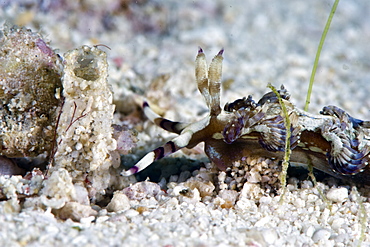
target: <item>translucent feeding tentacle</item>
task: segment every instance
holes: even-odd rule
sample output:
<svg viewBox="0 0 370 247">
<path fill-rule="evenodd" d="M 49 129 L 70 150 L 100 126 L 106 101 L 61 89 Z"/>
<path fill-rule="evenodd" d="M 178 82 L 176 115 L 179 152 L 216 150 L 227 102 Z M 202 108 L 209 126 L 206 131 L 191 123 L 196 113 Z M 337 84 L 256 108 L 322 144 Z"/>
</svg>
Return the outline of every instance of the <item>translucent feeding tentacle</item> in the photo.
<svg viewBox="0 0 370 247">
<path fill-rule="evenodd" d="M 195 74 L 196 80 L 198 87 L 198 89 L 203 96 L 207 105 L 210 110 L 211 106 L 211 97 L 209 89 L 208 71 L 206 59 L 205 55 L 202 49 L 203 48 L 199 48 L 197 58 L 196 56 L 195 65 L 196 63 L 195 70 Z"/>
<path fill-rule="evenodd" d="M 173 133 L 180 134 L 182 130 L 186 128 L 186 127 L 190 125 L 186 123 L 176 122 L 172 121 L 164 118 L 155 113 L 150 107 L 148 103 L 144 101 L 143 105 L 143 109 L 145 114 L 148 118 L 150 120 L 158 126 L 165 130 L 166 130 Z"/>
<path fill-rule="evenodd" d="M 220 114 L 221 113 L 220 100 L 221 76 L 222 78 L 222 65 L 223 57 L 222 55 L 224 51 L 223 49 L 219 51 L 219 52 L 213 59 L 209 67 L 208 73 L 209 79 L 209 92 L 211 97 L 210 114 L 212 116 L 216 116 Z"/>
<path fill-rule="evenodd" d="M 210 116 L 216 116 L 221 113 L 220 100 L 221 77 L 222 75 L 222 63 L 223 59 L 222 55 L 224 50 L 222 49 L 213 59 L 207 71 L 207 67 L 206 58 L 203 51 L 200 47 L 195 61 L 196 65 L 195 74 L 199 92 L 200 91 L 203 96 L 210 111 Z"/>
</svg>

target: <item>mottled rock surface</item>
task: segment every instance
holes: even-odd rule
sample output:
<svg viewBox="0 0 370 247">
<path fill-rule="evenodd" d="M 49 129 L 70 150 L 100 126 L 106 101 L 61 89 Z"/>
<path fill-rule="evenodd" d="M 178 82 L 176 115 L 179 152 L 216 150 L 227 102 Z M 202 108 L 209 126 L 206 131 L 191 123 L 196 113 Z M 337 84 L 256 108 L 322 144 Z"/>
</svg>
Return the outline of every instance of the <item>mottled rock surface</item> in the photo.
<svg viewBox="0 0 370 247">
<path fill-rule="evenodd" d="M 56 118 L 58 114 L 57 109 L 60 103 L 61 75 L 60 59 L 49 46 L 47 41 L 38 33 L 34 32 L 25 28 L 21 28 L 4 26 L 4 29 L 0 33 L 0 149 L 0 155 L 11 157 L 37 156 L 43 153 L 50 154 L 55 135 Z"/>
</svg>

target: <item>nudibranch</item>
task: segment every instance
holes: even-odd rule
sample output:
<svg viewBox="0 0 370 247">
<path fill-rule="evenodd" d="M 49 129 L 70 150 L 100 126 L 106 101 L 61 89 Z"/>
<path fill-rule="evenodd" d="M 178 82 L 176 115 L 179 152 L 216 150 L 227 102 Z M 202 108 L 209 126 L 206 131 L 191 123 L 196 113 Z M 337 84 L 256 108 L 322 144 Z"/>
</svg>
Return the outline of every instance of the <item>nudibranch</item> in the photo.
<svg viewBox="0 0 370 247">
<path fill-rule="evenodd" d="M 143 109 L 146 116 L 158 126 L 165 130 L 178 134 L 178 136 L 145 155 L 139 162 L 128 170 L 122 172 L 122 175 L 127 176 L 137 173 L 149 166 L 152 162 L 171 154 L 185 147 L 192 148 L 200 142 L 205 142 L 205 152 L 213 164 L 222 170 L 230 166 L 236 161 L 249 156 L 255 156 L 282 159 L 285 150 L 286 130 L 284 123 L 284 117 L 277 95 L 273 92 L 267 92 L 257 103 L 249 96 L 226 104 L 223 110 L 220 106 L 220 94 L 222 70 L 223 49 L 214 57 L 209 67 L 207 67 L 206 56 L 200 47 L 195 62 L 195 76 L 199 91 L 203 96 L 209 109 L 209 114 L 204 118 L 194 123 L 184 123 L 171 121 L 161 117 L 152 110 L 147 102 L 143 102 Z M 290 101 L 290 95 L 282 85 L 278 93 L 286 107 L 291 124 L 290 147 L 292 151 L 290 162 L 309 164 L 322 171 L 338 177 L 356 177 L 361 181 L 370 184 L 370 173 L 367 167 L 370 157 L 370 121 L 363 121 L 352 117 L 343 110 L 335 106 L 325 106 L 318 116 L 295 107 Z"/>
</svg>

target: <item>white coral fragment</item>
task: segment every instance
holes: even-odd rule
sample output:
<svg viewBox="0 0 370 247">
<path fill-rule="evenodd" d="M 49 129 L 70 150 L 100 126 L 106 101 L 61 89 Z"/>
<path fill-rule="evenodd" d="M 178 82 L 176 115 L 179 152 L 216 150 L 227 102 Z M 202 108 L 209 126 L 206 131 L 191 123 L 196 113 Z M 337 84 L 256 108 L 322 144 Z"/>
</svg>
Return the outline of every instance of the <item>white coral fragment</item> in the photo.
<svg viewBox="0 0 370 247">
<path fill-rule="evenodd" d="M 128 197 L 123 193 L 120 191 L 116 191 L 118 192 L 114 193 L 113 197 L 109 204 L 107 206 L 107 210 L 110 212 L 115 212 L 127 210 L 130 208 L 130 201 Z"/>
<path fill-rule="evenodd" d="M 85 174 L 88 174 L 87 179 L 98 193 L 104 193 L 104 190 L 109 186 L 110 174 L 108 170 L 116 159 L 112 159 L 111 152 L 116 150 L 117 142 L 112 136 L 113 128 L 112 130 L 113 115 L 115 107 L 112 102 L 112 91 L 107 81 L 108 71 L 108 67 L 106 59 L 106 54 L 102 51 L 95 47 L 82 46 L 84 47 L 67 52 L 64 57 L 63 91 L 64 103 L 57 132 L 58 139 L 57 140 L 58 148 L 54 158 L 56 168 L 64 168 L 71 174 L 73 181 L 85 181 Z"/>
<path fill-rule="evenodd" d="M 66 202 L 76 199 L 76 191 L 74 186 L 72 182 L 72 179 L 69 173 L 65 169 L 61 168 L 52 173 L 48 179 L 43 182 L 44 187 L 41 192 L 42 193 L 41 198 L 41 202 L 46 206 L 51 208 L 58 209 L 64 206 Z"/>
</svg>

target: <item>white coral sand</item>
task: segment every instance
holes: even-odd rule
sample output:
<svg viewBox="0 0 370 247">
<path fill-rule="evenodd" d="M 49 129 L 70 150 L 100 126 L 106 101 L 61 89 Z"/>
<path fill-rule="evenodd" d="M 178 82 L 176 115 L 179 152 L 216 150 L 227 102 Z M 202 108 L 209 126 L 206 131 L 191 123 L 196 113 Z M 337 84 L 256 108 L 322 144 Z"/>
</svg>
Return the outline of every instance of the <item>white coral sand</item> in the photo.
<svg viewBox="0 0 370 247">
<path fill-rule="evenodd" d="M 194 61 L 198 45 L 202 47 L 209 58 L 224 47 L 224 55 L 222 104 L 250 94 L 255 98 L 262 96 L 269 81 L 278 86 L 283 83 L 292 96 L 292 100 L 298 107 L 303 108 L 306 91 L 318 43 L 333 1 L 257 1 L 253 0 L 243 1 L 130 1 L 127 7 L 118 4 L 118 0 L 108 0 L 103 3 L 91 0 L 81 9 L 78 4 L 67 6 L 72 11 L 64 12 L 66 1 L 55 1 L 55 6 L 43 1 L 37 7 L 5 2 L 0 10 L 0 19 L 26 25 L 35 31 L 40 29 L 52 41 L 50 46 L 60 49 L 60 54 L 85 44 L 89 45 L 104 44 L 112 49 L 106 49 L 109 64 L 108 81 L 112 86 L 117 113 L 113 121 L 120 122 L 123 115 L 135 111 L 135 96 L 142 95 L 164 112 L 166 118 L 188 122 L 200 119 L 207 109 L 194 80 Z M 58 199 L 29 197 L 21 205 L 15 195 L 26 188 L 42 189 L 46 183 L 36 176 L 30 180 L 0 177 L 1 192 L 11 199 L 0 201 L 0 245 L 7 246 L 221 246 L 370 246 L 369 221 L 365 212 L 370 212 L 369 193 L 348 184 L 339 187 L 335 179 L 313 186 L 312 182 L 290 178 L 282 203 L 279 195 L 273 196 L 257 183 L 248 182 L 239 186 L 240 192 L 227 189 L 229 178 L 224 174 L 219 174 L 220 185 L 210 180 L 211 176 L 202 169 L 191 174 L 187 171 L 158 184 L 146 181 L 129 185 L 127 181 L 114 181 L 117 190 L 108 206 L 88 205 L 86 188 L 77 183 L 72 185 L 67 177 L 64 181 L 69 190 L 64 192 L 71 198 L 64 212 L 57 209 Z M 309 111 L 317 113 L 324 105 L 334 104 L 343 108 L 356 118 L 370 119 L 369 85 L 370 28 L 368 18 L 370 11 L 370 1 L 355 0 L 340 2 L 322 52 Z M 138 130 L 138 146 L 128 158 L 136 159 L 173 136 L 147 122 L 143 124 L 135 122 L 138 118 L 133 113 L 128 122 Z M 172 157 L 205 158 L 198 148 L 178 152 Z M 159 186 L 169 181 L 166 193 Z M 251 177 L 257 182 L 260 177 L 257 172 Z M 78 222 L 58 218 L 72 218 Z"/>
</svg>

